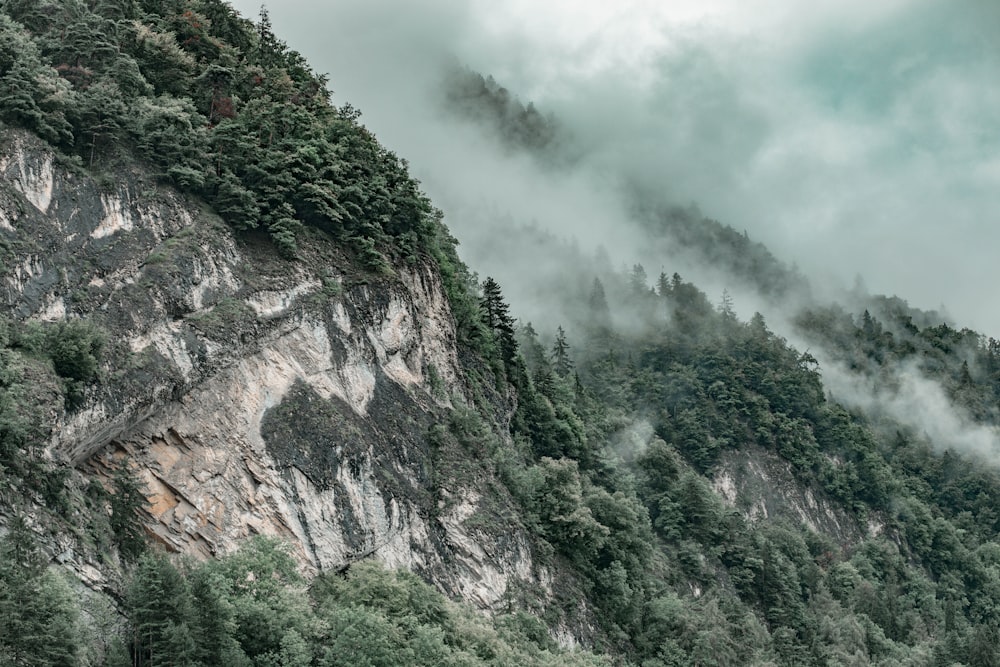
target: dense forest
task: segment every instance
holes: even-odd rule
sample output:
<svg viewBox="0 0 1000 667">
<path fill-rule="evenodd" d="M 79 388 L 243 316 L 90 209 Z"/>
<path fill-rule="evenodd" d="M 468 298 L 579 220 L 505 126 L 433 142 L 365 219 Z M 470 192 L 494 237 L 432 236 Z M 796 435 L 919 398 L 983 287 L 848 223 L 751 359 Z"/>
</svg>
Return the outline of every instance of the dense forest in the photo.
<svg viewBox="0 0 1000 667">
<path fill-rule="evenodd" d="M 176 564 L 160 553 L 145 553 L 136 559 L 119 607 L 96 603 L 86 609 L 91 636 L 85 631 L 71 586 L 62 576 L 47 569 L 23 520 L 14 520 L 0 548 L 4 559 L 0 566 L 0 624 L 4 665 L 144 665 L 323 666 L 431 664 L 450 665 L 524 664 L 529 665 L 602 665 L 610 662 L 590 654 L 559 651 L 541 620 L 520 611 L 488 618 L 453 603 L 411 573 L 387 571 L 372 563 L 357 564 L 348 573 L 323 575 L 307 585 L 282 543 L 262 539 L 254 540 L 230 557 L 197 565 L 187 562 Z M 129 620 L 122 628 L 121 613 Z"/>
<path fill-rule="evenodd" d="M 775 333 L 760 313 L 742 322 L 728 293 L 717 303 L 677 273 L 648 276 L 643 266 L 595 271 L 585 283 L 550 287 L 574 316 L 550 331 L 517 321 L 496 280 L 478 278 L 458 260 L 453 240 L 402 160 L 378 144 L 350 105 L 333 105 L 326 81 L 273 33 L 266 12 L 254 23 L 241 18 L 223 0 L 1 0 L 0 117 L 6 125 L 30 130 L 51 144 L 72 168 L 113 179 L 114 170 L 140 161 L 166 182 L 208 205 L 245 237 L 265 233 L 292 264 L 311 233 L 326 234 L 349 249 L 358 273 L 387 274 L 399 263 L 431 262 L 442 272 L 475 400 L 426 433 L 433 447 L 453 443 L 488 461 L 516 500 L 540 561 L 569 572 L 576 587 L 547 602 L 534 591 L 512 591 L 509 613 L 487 618 L 448 600 L 413 575 L 362 563 L 306 581 L 281 543 L 256 539 L 229 557 L 199 564 L 170 558 L 141 539 L 142 491 L 122 473 L 110 489 L 96 483 L 83 500 L 99 509 L 91 533 L 124 564 L 124 585 L 114 607 L 80 597 L 40 550 L 38 536 L 15 499 L 26 494 L 67 517 L 66 471 L 41 458 L 47 407 L 59 403 L 72 410 L 99 375 L 103 334 L 85 322 L 43 323 L 5 322 L 0 329 L 0 496 L 11 517 L 0 545 L 0 665 L 348 665 L 451 664 L 820 665 L 1000 665 L 1000 472 L 882 411 L 842 405 L 826 392 L 818 359 Z M 1000 343 L 910 308 L 903 300 L 861 294 L 847 307 L 818 303 L 796 315 L 796 331 L 836 363 L 891 390 L 904 367 L 935 383 L 970 422 L 991 429 L 1000 419 Z M 685 209 L 643 209 L 654 243 L 684 247 L 776 299 L 806 293 L 802 278 L 744 235 Z M 834 513 L 843 530 L 835 534 L 790 515 L 769 517 L 724 497 L 722 482 L 741 455 L 771 464 Z M 449 103 L 481 119 L 495 117 L 510 146 L 552 146 L 561 140 L 555 121 L 520 103 L 495 82 L 465 71 Z M 579 613 L 581 599 L 598 626 L 592 651 L 562 651 L 550 637 L 549 626 Z"/>
</svg>

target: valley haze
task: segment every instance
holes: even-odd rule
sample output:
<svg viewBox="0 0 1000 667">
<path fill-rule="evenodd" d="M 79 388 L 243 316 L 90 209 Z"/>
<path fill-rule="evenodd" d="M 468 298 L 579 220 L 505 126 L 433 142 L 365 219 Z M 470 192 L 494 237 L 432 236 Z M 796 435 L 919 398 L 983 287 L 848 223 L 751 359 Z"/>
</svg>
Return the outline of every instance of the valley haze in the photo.
<svg viewBox="0 0 1000 667">
<path fill-rule="evenodd" d="M 762 241 L 784 262 L 797 265 L 817 287 L 848 287 L 859 274 L 873 293 L 898 294 L 923 310 L 946 306 L 957 324 L 1000 336 L 1000 309 L 993 308 L 992 289 L 1000 278 L 994 250 L 1000 243 L 1000 66 L 1000 5 L 983 0 L 942 3 L 919 0 L 820 2 L 806 8 L 790 0 L 686 2 L 503 2 L 323 2 L 290 0 L 266 6 L 277 33 L 331 78 L 334 103 L 360 107 L 364 121 L 386 145 L 406 159 L 461 244 L 461 254 L 482 275 L 496 275 L 521 316 L 533 315 L 516 278 L 526 273 L 512 257 L 496 257 L 481 238 L 483 227 L 531 224 L 579 244 L 585 254 L 603 246 L 617 266 L 638 262 L 643 238 L 631 229 L 622 182 L 641 183 L 680 205 L 696 204 L 704 214 Z M 503 150 L 489 134 L 442 111 L 442 72 L 457 63 L 489 76 L 565 126 L 584 155 L 571 170 L 555 173 L 525 156 Z M 661 269 L 692 277 L 716 300 L 715 283 L 668 264 Z M 247 17 L 257 18 L 259 2 L 239 0 L 232 4 Z M 737 294 L 736 307 L 744 317 L 749 306 Z M 646 264 L 653 277 L 662 267 Z"/>
</svg>

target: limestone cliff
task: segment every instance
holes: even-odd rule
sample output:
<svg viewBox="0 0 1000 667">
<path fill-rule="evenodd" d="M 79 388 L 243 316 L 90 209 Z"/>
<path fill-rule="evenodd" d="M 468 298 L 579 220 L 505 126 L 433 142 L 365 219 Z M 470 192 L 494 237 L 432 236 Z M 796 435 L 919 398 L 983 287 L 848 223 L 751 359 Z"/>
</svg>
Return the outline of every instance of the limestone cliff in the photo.
<svg viewBox="0 0 1000 667">
<path fill-rule="evenodd" d="M 4 250 L 0 299 L 7 314 L 16 319 L 90 318 L 109 336 L 99 383 L 89 391 L 79 409 L 54 415 L 47 455 L 101 480 L 116 466 L 129 464 L 149 499 L 148 532 L 169 550 L 203 557 L 232 550 L 248 535 L 267 534 L 290 539 L 306 569 L 337 569 L 365 556 L 418 571 L 447 591 L 487 609 L 499 605 L 512 587 L 544 585 L 549 576 L 533 564 L 528 536 L 509 510 L 510 500 L 485 463 L 460 475 L 439 465 L 426 435 L 467 392 L 457 357 L 454 323 L 437 273 L 429 262 L 396 267 L 393 275 L 375 277 L 354 272 L 336 245 L 315 234 L 294 262 L 278 257 L 268 242 L 238 237 L 213 214 L 135 169 L 99 183 L 60 161 L 28 133 L 7 133 L 0 142 L 0 236 Z M 98 587 L 103 576 L 76 544 L 68 543 L 66 557 Z"/>
<path fill-rule="evenodd" d="M 722 456 L 713 478 L 713 489 L 727 505 L 737 510 L 751 523 L 776 520 L 804 526 L 814 532 L 826 535 L 847 549 L 867 536 L 875 537 L 886 529 L 879 513 L 873 513 L 866 524 L 862 524 L 819 490 L 804 484 L 796 478 L 794 470 L 789 462 L 758 446 L 747 445 L 739 449 L 727 452 Z"/>
</svg>

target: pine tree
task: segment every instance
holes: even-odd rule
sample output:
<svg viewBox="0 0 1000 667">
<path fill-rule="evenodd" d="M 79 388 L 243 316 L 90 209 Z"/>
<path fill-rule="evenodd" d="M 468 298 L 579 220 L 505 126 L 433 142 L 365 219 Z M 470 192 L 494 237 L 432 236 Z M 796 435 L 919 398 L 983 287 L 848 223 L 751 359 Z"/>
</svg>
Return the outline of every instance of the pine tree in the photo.
<svg viewBox="0 0 1000 667">
<path fill-rule="evenodd" d="M 595 277 L 588 301 L 588 319 L 585 329 L 587 336 L 587 349 L 589 360 L 592 362 L 602 358 L 613 359 L 613 334 L 610 311 L 604 287 L 601 281 Z"/>
<path fill-rule="evenodd" d="M 8 526 L 8 533 L 0 542 L 0 664 L 13 666 L 46 665 L 70 667 L 79 664 L 79 647 L 83 644 L 79 626 L 79 609 L 65 581 L 58 575 L 46 569 L 46 562 L 23 515 L 15 514 Z"/>
<path fill-rule="evenodd" d="M 207 667 L 228 667 L 243 658 L 242 650 L 233 637 L 236 624 L 234 619 L 232 606 L 224 597 L 224 592 L 227 588 L 227 583 L 220 573 L 209 567 L 201 567 L 194 570 L 189 577 L 195 615 L 192 626 L 192 630 L 198 650 L 198 661 Z"/>
<path fill-rule="evenodd" d="M 737 318 L 735 313 L 733 300 L 728 290 L 729 289 L 724 289 L 717 309 L 726 321 L 735 322 Z"/>
<path fill-rule="evenodd" d="M 569 353 L 570 348 L 563 328 L 560 325 L 557 329 L 556 338 L 552 350 L 551 359 L 554 372 L 561 378 L 568 378 L 574 371 L 574 365 Z"/>
<path fill-rule="evenodd" d="M 164 554 L 144 554 L 139 559 L 126 595 L 126 608 L 133 632 L 133 655 L 137 667 L 166 667 L 174 664 L 173 651 L 180 650 L 194 655 L 188 624 L 194 619 L 194 613 L 190 588 L 181 574 L 167 559 Z"/>
<path fill-rule="evenodd" d="M 544 349 L 539 341 L 539 337 L 537 332 L 530 321 L 518 329 L 518 337 L 519 347 L 521 350 L 529 369 L 534 372 L 541 366 L 546 365 L 548 362 Z"/>
<path fill-rule="evenodd" d="M 253 52 L 254 62 L 264 68 L 265 70 L 283 66 L 288 47 L 275 35 L 268 11 L 265 5 L 261 5 L 257 26 L 257 42 L 255 51 Z"/>
<path fill-rule="evenodd" d="M 487 277 L 482 286 L 482 296 L 480 300 L 484 324 L 493 332 L 496 338 L 503 363 L 509 372 L 517 355 L 517 345 L 514 335 L 514 320 L 509 313 L 509 307 L 504 300 L 499 284 L 492 277 Z"/>
<path fill-rule="evenodd" d="M 660 272 L 657 282 L 657 293 L 661 298 L 665 298 L 669 296 L 671 291 L 671 286 L 670 281 L 665 272 Z"/>
<path fill-rule="evenodd" d="M 629 286 L 631 293 L 635 296 L 643 296 L 647 295 L 649 291 L 647 274 L 644 268 L 641 264 L 634 264 L 629 279 Z"/>
</svg>

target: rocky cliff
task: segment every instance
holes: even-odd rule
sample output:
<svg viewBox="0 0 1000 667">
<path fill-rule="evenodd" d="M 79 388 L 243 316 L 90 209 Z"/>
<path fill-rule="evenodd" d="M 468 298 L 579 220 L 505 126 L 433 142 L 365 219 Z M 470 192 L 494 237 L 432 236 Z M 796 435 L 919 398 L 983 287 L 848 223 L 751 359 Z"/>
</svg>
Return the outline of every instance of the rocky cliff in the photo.
<svg viewBox="0 0 1000 667">
<path fill-rule="evenodd" d="M 528 536 L 509 507 L 511 501 L 485 462 L 459 473 L 429 441 L 427 433 L 467 396 L 457 356 L 454 323 L 436 270 L 420 261 L 379 276 L 357 273 L 335 244 L 314 233 L 293 262 L 278 256 L 267 241 L 238 237 L 213 214 L 133 168 L 100 182 L 66 165 L 30 134 L 6 133 L 0 142 L 0 237 L 4 251 L 0 298 L 9 317 L 51 321 L 86 317 L 106 333 L 107 342 L 99 380 L 75 410 L 54 409 L 47 455 L 93 478 L 107 480 L 115 468 L 127 464 L 148 498 L 147 531 L 170 551 L 206 557 L 235 549 L 242 538 L 258 533 L 290 539 L 305 569 L 336 570 L 366 556 L 420 572 L 444 590 L 484 608 L 497 607 L 512 588 L 545 584 L 549 576 L 533 564 Z M 66 544 L 64 558 L 97 587 L 105 582 L 79 542 Z"/>
</svg>

